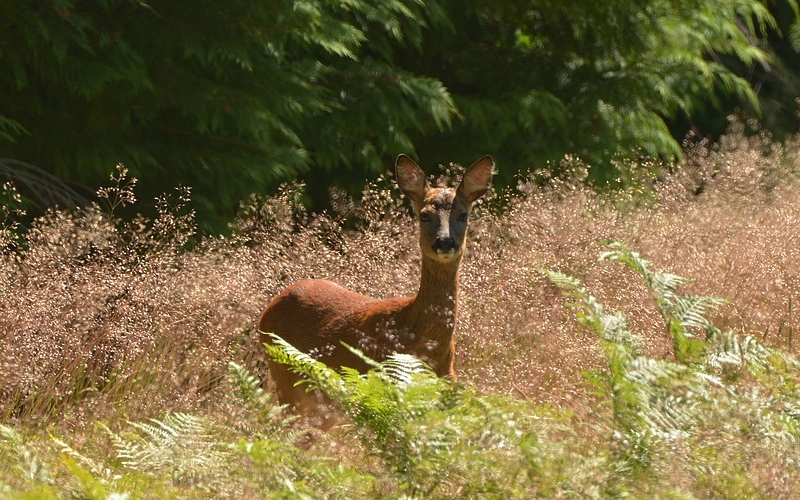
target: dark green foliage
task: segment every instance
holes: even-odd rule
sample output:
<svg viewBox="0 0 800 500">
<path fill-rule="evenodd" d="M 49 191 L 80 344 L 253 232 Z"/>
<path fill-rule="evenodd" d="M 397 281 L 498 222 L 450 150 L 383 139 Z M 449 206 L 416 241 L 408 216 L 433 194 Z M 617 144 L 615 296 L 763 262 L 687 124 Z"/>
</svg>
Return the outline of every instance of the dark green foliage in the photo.
<svg viewBox="0 0 800 500">
<path fill-rule="evenodd" d="M 465 6 L 460 2 L 444 2 L 454 27 L 425 38 L 422 51 L 429 57 L 406 57 L 402 64 L 416 72 L 439 78 L 450 91 L 463 116 L 450 131 L 439 133 L 433 130 L 415 141 L 422 156 L 438 161 L 474 156 L 484 149 L 496 154 L 501 165 L 512 165 L 511 170 L 541 167 L 545 161 L 559 161 L 566 154 L 576 155 L 594 167 L 593 176 L 608 179 L 614 175 L 610 160 L 616 155 L 631 157 L 642 153 L 672 159 L 680 154 L 679 142 L 671 136 L 666 124 L 681 114 L 695 116 L 726 95 L 736 96 L 758 109 L 757 93 L 746 79 L 721 62 L 720 57 L 730 57 L 749 68 L 769 59 L 758 39 L 776 22 L 761 2 L 706 1 L 701 4 L 680 0 L 662 0 L 654 2 L 627 1 L 610 3 L 572 2 L 479 1 Z"/>
<path fill-rule="evenodd" d="M 793 0 L 765 2 L 776 23 L 767 30 L 762 47 L 770 56 L 767 61 L 757 64 L 746 65 L 732 57 L 721 58 L 721 62 L 746 79 L 758 94 L 761 110 L 760 114 L 734 100 L 723 100 L 721 107 L 724 112 L 717 115 L 707 113 L 692 118 L 692 125 L 704 133 L 715 137 L 724 133 L 727 126 L 726 115 L 736 112 L 749 118 L 758 118 L 756 128 L 765 129 L 777 139 L 782 140 L 800 131 L 800 121 L 798 117 L 800 110 L 800 47 L 798 36 L 800 32 L 800 24 L 798 4 Z"/>
<path fill-rule="evenodd" d="M 85 196 L 78 192 L 69 185 L 57 177 L 34 165 L 9 159 L 0 159 L 0 179 L 8 179 L 9 186 L 13 185 L 16 191 L 18 185 L 26 194 L 34 197 L 34 206 L 45 207 L 58 206 L 70 209 L 81 206 L 86 206 L 91 203 Z M 24 201 L 20 195 L 18 203 L 21 205 Z"/>
<path fill-rule="evenodd" d="M 770 84 L 770 115 L 779 104 L 785 116 L 797 89 L 775 83 L 790 81 L 790 45 L 778 36 L 789 35 L 798 40 L 793 0 L 774 5 L 779 21 L 758 1 L 707 0 L 700 4 L 686 0 L 626 1 L 600 5 L 593 2 L 449 1 L 380 0 L 251 2 L 115 1 L 11 0 L 0 5 L 0 102 L 0 155 L 23 161 L 65 178 L 95 185 L 118 163 L 125 163 L 142 182 L 143 197 L 151 198 L 178 185 L 193 186 L 201 227 L 219 229 L 241 200 L 306 172 L 311 197 L 326 203 L 329 184 L 360 190 L 365 178 L 381 173 L 398 152 L 416 153 L 431 165 L 494 153 L 507 183 L 521 170 L 539 168 L 570 153 L 592 165 L 594 178 L 611 179 L 621 164 L 611 162 L 612 157 L 645 154 L 674 159 L 681 151 L 666 125 L 678 117 L 717 113 L 708 104 L 742 102 L 757 113 L 762 82 Z M 760 80 L 746 79 L 758 68 L 773 68 Z M 767 36 L 775 51 L 761 41 Z"/>
<path fill-rule="evenodd" d="M 429 122 L 445 125 L 453 111 L 450 99 L 439 82 L 396 71 L 379 53 L 356 63 L 361 45 L 367 41 L 378 49 L 393 40 L 415 46 L 431 9 L 414 1 L 399 0 L 332 2 L 311 0 L 300 2 L 197 2 L 113 0 L 81 2 L 12 0 L 0 6 L 0 21 L 6 27 L 0 35 L 0 131 L 4 155 L 30 163 L 62 176 L 96 185 L 119 162 L 125 163 L 142 182 L 146 197 L 178 185 L 192 185 L 205 224 L 213 223 L 215 215 L 231 216 L 239 200 L 299 174 L 313 164 L 336 166 L 351 163 L 373 171 L 378 158 L 410 146 L 406 129 Z M 369 131 L 368 148 L 359 143 Z"/>
</svg>

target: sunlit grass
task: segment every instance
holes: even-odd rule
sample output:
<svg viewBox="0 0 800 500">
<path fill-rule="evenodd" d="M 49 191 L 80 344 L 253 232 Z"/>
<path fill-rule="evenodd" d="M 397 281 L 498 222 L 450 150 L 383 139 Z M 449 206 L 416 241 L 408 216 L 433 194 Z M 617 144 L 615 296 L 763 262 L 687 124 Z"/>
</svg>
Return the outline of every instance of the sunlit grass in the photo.
<svg viewBox="0 0 800 500">
<path fill-rule="evenodd" d="M 414 493 L 357 428 L 343 427 L 326 436 L 306 423 L 284 419 L 271 400 L 239 392 L 228 362 L 235 361 L 260 380 L 268 377 L 254 322 L 269 300 L 298 278 L 328 278 L 353 290 L 379 298 L 413 294 L 418 283 L 420 262 L 415 228 L 407 206 L 386 181 L 367 187 L 363 201 L 355 202 L 336 192 L 333 212 L 308 215 L 299 203 L 301 186 L 288 186 L 274 198 L 254 198 L 244 203 L 231 238 L 196 238 L 186 190 L 160 201 L 157 220 L 119 221 L 105 202 L 81 212 L 51 211 L 18 240 L 11 228 L 1 233 L 5 250 L 0 257 L 0 413 L 4 427 L 0 447 L 0 497 L 50 498 L 55 494 L 100 498 L 129 491 L 131 498 L 321 496 L 336 498 L 395 498 Z M 471 401 L 498 409 L 486 417 L 496 426 L 507 417 L 521 419 L 519 448 L 503 458 L 521 463 L 507 478 L 465 437 L 463 460 L 473 457 L 477 483 L 470 483 L 469 462 L 417 464 L 422 468 L 453 466 L 453 481 L 444 485 L 422 482 L 438 497 L 492 497 L 505 480 L 524 494 L 560 497 L 610 496 L 623 490 L 654 499 L 670 476 L 674 491 L 702 498 L 796 498 L 796 427 L 770 441 L 750 428 L 729 429 L 724 421 L 747 421 L 744 414 L 787 394 L 769 394 L 768 375 L 732 370 L 724 375 L 744 388 L 742 409 L 721 407 L 690 441 L 664 441 L 661 458 L 639 475 L 611 471 L 616 444 L 609 437 L 609 404 L 588 385 L 585 372 L 607 370 L 608 361 L 595 332 L 578 324 L 565 296 L 540 270 L 554 270 L 576 278 L 609 310 L 624 313 L 645 357 L 674 362 L 673 341 L 650 291 L 630 268 L 597 259 L 608 237 L 646 256 L 656 270 L 694 278 L 685 291 L 730 299 L 710 314 L 715 324 L 791 355 L 799 348 L 794 330 L 800 293 L 800 204 L 797 200 L 800 141 L 777 144 L 762 136 L 747 138 L 735 127 L 719 144 L 686 144 L 685 161 L 671 168 L 645 161 L 633 165 L 628 190 L 601 193 L 581 183 L 585 166 L 567 158 L 562 169 L 573 174 L 557 181 L 535 173 L 507 193 L 498 193 L 476 209 L 460 278 L 461 300 L 456 337 L 458 381 Z M 159 468 L 136 467 L 120 458 L 120 445 L 154 443 L 143 425 L 172 425 L 188 442 L 179 456 L 161 445 Z M 681 459 L 688 451 L 709 453 L 703 460 L 714 475 L 692 470 Z M 474 413 L 437 415 L 438 422 L 473 422 Z M 169 418 L 179 413 L 199 419 L 190 432 Z M 793 421 L 799 401 L 783 412 Z M 133 186 L 118 178 L 121 192 Z M 475 430 L 465 423 L 464 437 Z"/>
</svg>

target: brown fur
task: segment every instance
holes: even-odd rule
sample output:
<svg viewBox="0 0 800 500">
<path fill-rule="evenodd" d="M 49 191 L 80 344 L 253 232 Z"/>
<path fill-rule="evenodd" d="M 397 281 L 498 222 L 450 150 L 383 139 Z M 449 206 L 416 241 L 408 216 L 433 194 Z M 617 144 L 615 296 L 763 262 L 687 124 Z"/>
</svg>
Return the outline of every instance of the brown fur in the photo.
<svg viewBox="0 0 800 500">
<path fill-rule="evenodd" d="M 381 362 L 392 353 L 413 353 L 428 363 L 438 376 L 454 377 L 453 365 L 455 354 L 454 334 L 457 311 L 458 271 L 463 253 L 469 214 L 473 203 L 489 189 L 494 167 L 491 157 L 485 156 L 468 169 L 457 189 L 430 187 L 421 169 L 408 156 L 400 155 L 395 163 L 399 187 L 410 198 L 419 222 L 422 269 L 419 292 L 413 297 L 378 300 L 349 291 L 328 280 L 304 280 L 293 284 L 272 301 L 261 315 L 259 322 L 262 342 L 271 342 L 267 332 L 274 333 L 297 348 L 336 369 L 346 366 L 365 372 L 369 366 L 344 347 L 342 343 L 358 348 L 371 358 Z M 303 413 L 312 411 L 316 405 L 314 398 L 306 393 L 304 387 L 294 387 L 299 378 L 283 365 L 270 361 L 270 371 L 281 403 L 294 405 Z"/>
</svg>

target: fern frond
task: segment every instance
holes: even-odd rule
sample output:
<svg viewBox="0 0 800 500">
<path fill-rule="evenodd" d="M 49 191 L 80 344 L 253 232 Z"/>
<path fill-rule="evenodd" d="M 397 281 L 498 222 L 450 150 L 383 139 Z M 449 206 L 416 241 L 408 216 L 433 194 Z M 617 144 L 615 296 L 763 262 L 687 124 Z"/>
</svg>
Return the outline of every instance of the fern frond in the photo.
<svg viewBox="0 0 800 500">
<path fill-rule="evenodd" d="M 386 374 L 390 380 L 401 387 L 404 387 L 419 379 L 420 376 L 437 377 L 426 363 L 416 356 L 409 354 L 396 353 L 389 356 L 389 358 L 380 364 L 380 371 Z"/>
<path fill-rule="evenodd" d="M 373 368 L 378 369 L 381 367 L 381 363 L 371 358 L 365 354 L 359 349 L 351 346 L 344 342 L 340 342 L 344 347 L 356 356 L 362 361 L 369 366 Z"/>
<path fill-rule="evenodd" d="M 707 313 L 722 305 L 727 304 L 727 300 L 714 297 L 699 296 L 691 295 L 673 295 L 671 299 L 674 317 L 686 328 L 695 328 L 705 331 L 714 327 L 713 323 L 706 317 Z"/>
<path fill-rule="evenodd" d="M 703 374 L 692 367 L 671 362 L 643 357 L 639 357 L 631 362 L 625 377 L 635 384 L 639 391 L 641 404 L 640 413 L 654 434 L 665 440 L 689 437 L 704 417 L 706 409 L 703 405 L 714 398 L 713 388 L 721 385 L 721 381 L 714 377 Z"/>
<path fill-rule="evenodd" d="M 685 364 L 702 362 L 705 346 L 693 338 L 692 328 L 710 332 L 714 325 L 704 316 L 708 311 L 727 302 L 723 299 L 680 294 L 678 292 L 679 287 L 692 280 L 670 273 L 654 272 L 650 270 L 650 262 L 637 252 L 631 250 L 622 243 L 608 240 L 604 242 L 610 250 L 601 253 L 600 259 L 622 262 L 636 272 L 650 291 L 672 339 L 675 356 L 678 361 Z"/>
<path fill-rule="evenodd" d="M 639 349 L 641 345 L 641 337 L 633 333 L 626 317 L 620 311 L 613 314 L 606 314 L 600 317 L 599 321 L 602 328 L 602 340 L 613 343 L 631 347 L 635 350 Z"/>
<path fill-rule="evenodd" d="M 313 358 L 309 355 L 300 351 L 280 337 L 273 333 L 261 332 L 268 334 L 272 339 L 271 343 L 264 344 L 268 353 L 275 362 L 287 365 L 292 372 L 303 374 L 308 378 L 309 390 L 319 389 L 337 403 L 346 400 L 347 394 L 343 378 L 334 370 Z M 299 383 L 307 382 L 304 380 Z"/>
<path fill-rule="evenodd" d="M 24 442 L 20 434 L 12 427 L 0 424 L 0 439 L 14 446 L 20 446 L 24 444 Z"/>
<path fill-rule="evenodd" d="M 763 344 L 754 337 L 749 335 L 743 338 L 731 331 L 723 332 L 715 329 L 708 339 L 709 354 L 706 360 L 706 365 L 713 368 L 721 368 L 726 365 L 745 366 L 756 375 L 765 374 L 772 372 L 782 373 L 792 371 L 797 375 L 797 371 L 800 370 L 800 362 L 794 357 L 780 350 L 768 347 Z"/>
<path fill-rule="evenodd" d="M 271 401 L 271 397 L 269 393 L 263 390 L 261 386 L 262 382 L 247 370 L 247 368 L 232 361 L 228 362 L 229 375 L 237 391 L 237 396 L 241 399 L 246 401 L 258 409 L 263 409 L 267 407 Z"/>
<path fill-rule="evenodd" d="M 638 469 L 646 468 L 647 456 L 643 451 L 653 447 L 653 435 L 642 412 L 647 402 L 647 396 L 642 389 L 642 385 L 629 378 L 631 364 L 636 358 L 642 338 L 632 332 L 626 317 L 622 313 L 609 314 L 604 311 L 603 305 L 582 286 L 579 281 L 557 272 L 543 271 L 551 282 L 565 289 L 567 295 L 578 300 L 568 305 L 576 310 L 579 323 L 589 326 L 596 332 L 608 366 L 608 373 L 589 372 L 585 375 L 591 384 L 597 388 L 602 396 L 609 398 L 612 406 L 615 439 L 619 441 L 619 458 L 626 468 Z"/>
<path fill-rule="evenodd" d="M 86 466 L 93 477 L 98 478 L 103 482 L 107 482 L 110 476 L 110 470 L 105 467 L 96 461 L 80 453 L 64 441 L 51 435 L 51 438 L 56 445 L 60 447 L 61 453 L 69 458 Z"/>
<path fill-rule="evenodd" d="M 720 369 L 726 366 L 742 366 L 744 359 L 740 337 L 731 331 L 724 332 L 717 330 L 712 332 L 707 340 L 708 344 L 707 353 L 705 359 L 705 365 L 710 368 Z"/>
<path fill-rule="evenodd" d="M 179 482 L 187 478 L 204 475 L 212 475 L 224 465 L 229 454 L 224 444 L 218 441 L 205 419 L 183 413 L 167 414 L 162 420 L 152 419 L 148 422 L 129 422 L 130 427 L 137 431 L 129 439 L 116 434 L 105 427 L 117 452 L 117 457 L 125 467 L 134 470 L 154 474 L 163 472 Z"/>
<path fill-rule="evenodd" d="M 596 325 L 597 319 L 604 314 L 602 304 L 598 303 L 595 298 L 591 296 L 578 279 L 557 271 L 543 270 L 539 271 L 545 275 L 549 281 L 562 290 L 566 296 L 577 300 L 566 304 L 571 308 L 575 309 L 579 323 L 593 327 L 599 334 L 603 329 Z"/>
<path fill-rule="evenodd" d="M 642 385 L 654 385 L 662 382 L 666 380 L 675 380 L 685 378 L 692 375 L 694 371 L 686 366 L 646 357 L 636 357 L 631 363 L 626 377 L 630 380 Z"/>
<path fill-rule="evenodd" d="M 625 316 L 620 313 L 609 314 L 605 312 L 603 305 L 593 296 L 589 292 L 577 279 L 556 271 L 542 270 L 541 272 L 555 285 L 565 291 L 565 295 L 576 300 L 567 304 L 575 310 L 578 322 L 593 329 L 601 340 L 632 349 L 631 354 L 635 353 L 641 345 L 641 337 L 633 333 Z"/>
<path fill-rule="evenodd" d="M 308 432 L 302 429 L 292 429 L 291 425 L 299 419 L 300 415 L 283 412 L 289 406 L 274 404 L 271 394 L 261 387 L 262 382 L 245 367 L 232 361 L 229 364 L 229 377 L 236 391 L 236 396 L 246 405 L 256 412 L 256 417 L 253 422 L 258 425 L 246 424 L 241 430 L 261 436 L 279 437 L 282 442 L 291 444 Z"/>
<path fill-rule="evenodd" d="M 126 498 L 126 493 L 120 494 L 109 491 L 109 482 L 102 478 L 98 478 L 94 471 L 88 470 L 81 466 L 79 462 L 87 463 L 71 453 L 64 453 L 61 457 L 61 461 L 80 485 L 77 491 L 71 491 L 73 498 L 101 498 L 105 499 L 118 498 Z"/>
<path fill-rule="evenodd" d="M 611 240 L 607 240 L 603 242 L 610 250 L 601 252 L 599 259 L 619 262 L 623 263 L 636 272 L 651 291 L 660 308 L 664 305 L 671 305 L 680 286 L 693 280 L 669 273 L 654 272 L 650 270 L 650 262 L 642 257 L 640 253 L 629 249 L 623 243 Z"/>
<path fill-rule="evenodd" d="M 58 206 L 68 208 L 85 207 L 91 206 L 91 202 L 59 178 L 36 166 L 21 161 L 5 158 L 0 158 L 0 177 L 4 177 L 26 188 L 26 193 L 34 198 L 41 209 Z M 2 119 L 0 115 L 0 137 L 2 137 Z"/>
<path fill-rule="evenodd" d="M 26 480 L 33 481 L 43 484 L 52 484 L 53 480 L 49 468 L 31 448 L 26 443 L 22 435 L 12 427 L 0 424 L 0 443 L 10 446 L 12 452 L 16 457 L 18 461 L 17 468 Z M 0 447 L 0 454 L 4 459 L 5 452 L 4 447 Z"/>
<path fill-rule="evenodd" d="M 800 370 L 800 362 L 793 356 L 780 350 L 768 347 L 763 344 L 754 337 L 749 335 L 741 340 L 743 356 L 746 361 L 751 365 L 757 366 L 763 370 L 772 369 L 776 369 L 782 371 L 789 369 L 795 371 Z"/>
</svg>

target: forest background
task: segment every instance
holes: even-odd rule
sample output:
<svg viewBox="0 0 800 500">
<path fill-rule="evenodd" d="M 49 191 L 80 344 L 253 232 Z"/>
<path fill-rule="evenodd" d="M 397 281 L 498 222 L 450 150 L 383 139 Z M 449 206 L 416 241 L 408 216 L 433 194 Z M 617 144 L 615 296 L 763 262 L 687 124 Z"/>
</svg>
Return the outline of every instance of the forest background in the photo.
<svg viewBox="0 0 800 500">
<path fill-rule="evenodd" d="M 800 27 L 796 2 L 741 0 L 569 1 L 339 0 L 190 2 L 183 0 L 11 0 L 0 3 L 0 139 L 0 174 L 14 180 L 32 215 L 51 204 L 81 204 L 122 162 L 139 181 L 138 196 L 148 200 L 177 186 L 190 186 L 200 228 L 213 233 L 224 232 L 243 200 L 253 193 L 274 194 L 282 182 L 298 178 L 306 183 L 306 201 L 318 209 L 326 207 L 330 185 L 358 194 L 366 181 L 387 172 L 398 152 L 410 153 L 424 165 L 467 163 L 489 152 L 501 167 L 499 186 L 512 184 L 518 172 L 557 169 L 566 154 L 590 164 L 589 179 L 598 184 L 625 184 L 631 159 L 652 156 L 670 162 L 680 157 L 686 136 L 715 139 L 727 129 L 729 116 L 737 114 L 753 129 L 767 130 L 778 140 L 799 131 L 797 98 L 800 94 Z"/>
<path fill-rule="evenodd" d="M 800 26 L 796 1 L 688 0 L 589 2 L 355 0 L 246 2 L 94 0 L 2 0 L 0 4 L 0 257 L 0 500 L 199 498 L 486 499 L 573 498 L 800 499 L 800 373 L 796 336 L 800 290 L 800 118 Z M 266 352 L 255 322 L 270 300 L 296 280 L 323 277 L 376 299 L 413 295 L 419 284 L 418 222 L 391 182 L 391 164 L 400 151 L 414 155 L 429 174 L 453 174 L 483 154 L 493 154 L 500 170 L 493 189 L 472 210 L 467 254 L 461 263 L 455 381 L 435 377 L 414 357 L 397 356 L 367 374 L 337 373 L 283 344 Z M 346 420 L 326 434 L 314 419 L 301 419 L 275 401 L 266 364 L 268 355 L 304 372 Z"/>
</svg>

